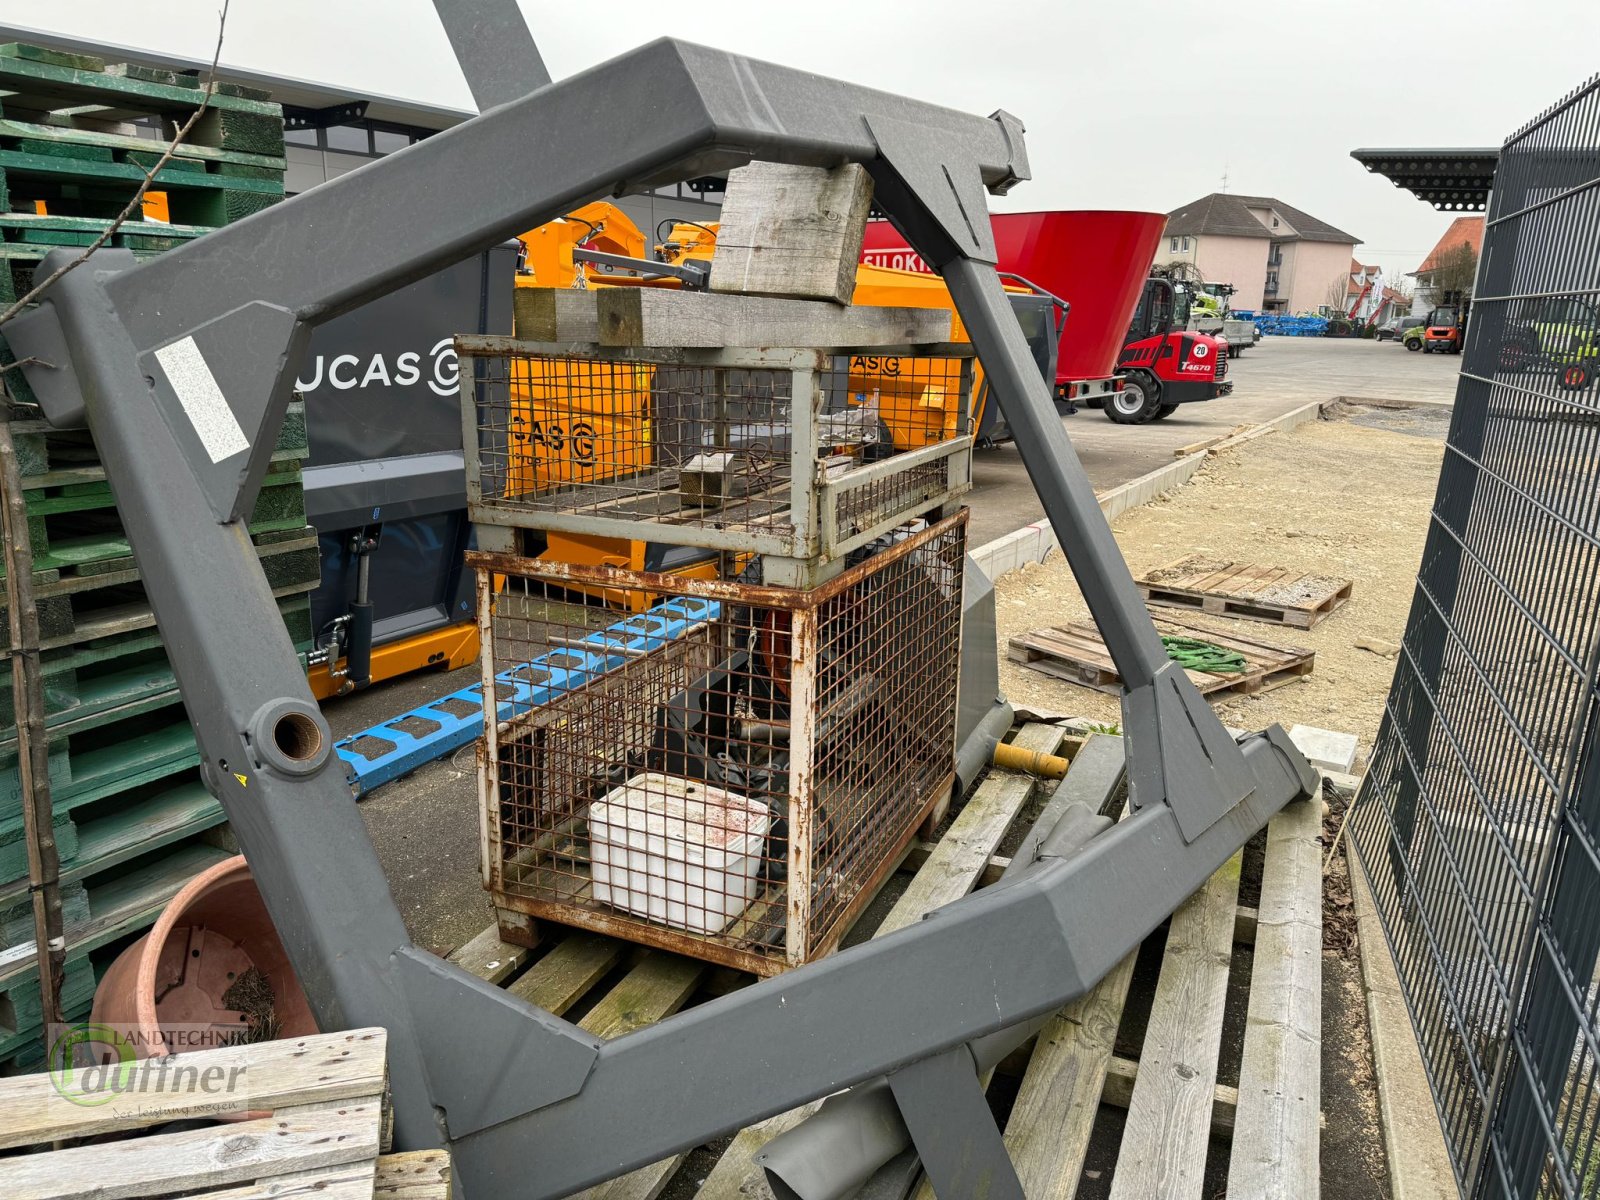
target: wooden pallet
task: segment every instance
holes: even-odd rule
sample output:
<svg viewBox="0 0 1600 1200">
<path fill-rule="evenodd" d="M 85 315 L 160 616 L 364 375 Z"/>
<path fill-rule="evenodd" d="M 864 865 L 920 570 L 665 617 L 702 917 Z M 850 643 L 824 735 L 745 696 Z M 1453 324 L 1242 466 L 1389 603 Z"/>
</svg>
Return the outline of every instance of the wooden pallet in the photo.
<svg viewBox="0 0 1600 1200">
<path fill-rule="evenodd" d="M 386 1031 L 372 1028 L 176 1055 L 162 1074 L 133 1075 L 139 1085 L 105 1104 L 81 1105 L 59 1092 L 51 1075 L 33 1074 L 0 1081 L 0 1150 L 89 1138 L 91 1143 L 0 1158 L 0 1194 L 11 1200 L 60 1200 L 103 1193 L 130 1198 L 182 1195 L 227 1200 L 291 1194 L 346 1200 L 404 1196 L 414 1200 L 446 1200 L 450 1191 L 449 1155 L 441 1150 L 388 1156 Z M 240 1079 L 233 1089 L 199 1090 L 179 1082 L 180 1064 L 197 1072 L 188 1078 Z M 187 1119 L 208 1123 L 176 1132 L 157 1132 L 153 1128 Z M 237 1119 L 219 1122 L 222 1112 Z"/>
<path fill-rule="evenodd" d="M 164 134 L 194 111 L 202 95 L 198 81 L 138 68 L 110 68 L 82 55 L 76 63 L 44 49 L 14 45 L 0 47 L 0 88 L 7 92 L 0 127 L 0 189 L 10 194 L 5 209 L 30 213 L 43 200 L 51 216 L 96 221 L 115 217 L 168 147 L 160 139 L 139 137 L 127 122 L 161 118 Z M 265 100 L 228 94 L 219 88 L 185 142 L 154 178 L 155 189 L 166 194 L 171 219 L 185 226 L 221 226 L 281 200 L 285 165 L 281 107 Z M 0 259 L 18 260 L 26 269 L 52 245 L 74 245 L 80 230 L 51 227 L 31 231 L 42 236 L 6 237 L 0 244 Z M 157 229 L 144 236 L 131 228 L 122 244 L 138 253 L 155 253 L 176 243 Z"/>
<path fill-rule="evenodd" d="M 1092 1132 L 1112 1138 L 1118 1109 L 1128 1112 L 1116 1170 L 1129 1178 L 1116 1196 L 1196 1196 L 1209 1137 L 1231 1138 L 1230 1195 L 1315 1197 L 1318 1189 L 1320 997 L 1320 810 L 1314 801 L 1287 809 L 1270 827 L 1260 909 L 1237 906 L 1239 856 L 1175 915 L 1166 944 L 1152 1018 L 1137 1058 L 1114 1053 L 1119 1022 L 1134 985 L 1135 952 L 1082 1000 L 1064 1009 L 1038 1039 L 1000 1065 L 1021 1087 L 1003 1129 L 1028 1196 L 1071 1196 L 1081 1177 Z M 493 925 L 450 956 L 453 963 L 555 1014 L 581 1011 L 580 1027 L 605 1039 L 617 1037 L 749 982 L 748 976 L 586 931 L 549 929 L 554 941 L 532 950 L 502 940 Z M 875 933 L 891 932 L 998 879 L 1010 860 L 997 853 L 1009 834 L 1014 839 L 1053 784 L 997 769 L 984 780 L 936 842 L 916 842 L 900 867 L 905 887 Z M 580 1193 L 587 1200 L 654 1200 L 670 1185 L 705 1200 L 742 1200 L 769 1195 L 755 1157 L 770 1140 L 805 1119 L 814 1105 L 755 1124 L 739 1133 L 714 1161 L 677 1154 Z M 1256 946 L 1240 1086 L 1218 1084 L 1219 1049 L 1231 951 L 1236 944 Z M 1073 765 L 1050 804 L 1117 796 L 1122 772 L 1122 739 L 1091 734 L 1072 755 Z M 911 1166 L 897 1159 L 862 1190 L 876 1200 L 933 1196 Z M 1017 745 L 1047 753 L 1062 752 L 1066 729 L 1030 723 L 1017 733 Z"/>
<path fill-rule="evenodd" d="M 0 985 L 0 1044 L 0 1064 L 21 1057 L 28 1069 L 43 1069 L 43 1015 L 36 977 L 31 977 Z M 63 1014 L 69 1021 L 89 1015 L 96 984 L 95 970 L 85 957 L 67 963 L 59 993 Z"/>
<path fill-rule="evenodd" d="M 57 430 L 42 419 L 18 419 L 10 423 L 25 491 L 58 489 L 68 485 L 100 484 L 105 488 L 106 508 L 111 502 L 106 473 L 100 461 L 91 436 L 84 430 Z M 304 401 L 289 404 L 270 459 L 269 475 L 300 468 L 310 455 Z M 0 214 L 0 231 L 7 221 L 23 219 L 24 214 Z"/>
<path fill-rule="evenodd" d="M 96 446 L 85 431 L 55 430 L 25 407 L 33 398 L 22 372 L 5 377 L 22 406 L 10 426 L 23 478 L 42 636 L 54 822 L 63 856 L 63 890 L 75 904 L 87 897 L 88 913 L 69 911 L 69 975 L 93 989 L 93 954 L 147 927 L 182 882 L 227 852 L 211 844 L 224 813 L 198 783 L 198 754 Z M 203 85 L 193 76 L 12 43 L 0 52 L 0 306 L 26 292 L 39 260 L 53 249 L 78 250 L 111 233 L 109 244 L 145 259 L 270 205 L 281 197 L 285 164 L 281 107 L 257 91 L 223 84 L 155 181 L 173 223 L 146 221 L 138 210 L 112 234 L 111 227 L 170 143 L 162 141 L 195 112 Z M 312 639 L 309 598 L 320 573 L 316 541 L 306 524 L 301 469 L 308 455 L 304 405 L 296 403 L 285 416 L 249 526 L 291 637 L 304 650 Z M 41 1053 L 36 1013 L 27 1000 L 33 981 L 31 934 L 0 920 L 0 1069 L 15 1068 L 21 1055 Z M 0 915 L 26 903 L 8 656 L 0 656 Z M 0 337 L 0 361 L 15 357 Z"/>
<path fill-rule="evenodd" d="M 1312 628 L 1350 600 L 1354 583 L 1347 578 L 1299 573 L 1286 568 L 1214 560 L 1200 556 L 1191 556 L 1145 573 L 1135 580 L 1148 603 L 1299 628 Z"/>
<path fill-rule="evenodd" d="M 1202 694 L 1254 694 L 1286 684 L 1313 672 L 1315 655 L 1313 650 L 1240 637 L 1174 620 L 1155 619 L 1155 626 L 1161 635 L 1197 638 L 1243 655 L 1247 667 L 1240 673 L 1217 673 L 1189 670 L 1185 672 Z M 1055 677 L 1111 694 L 1121 694 L 1122 680 L 1098 630 L 1088 622 L 1074 622 L 1011 637 L 1007 654 L 1011 660 Z"/>
<path fill-rule="evenodd" d="M 107 854 L 104 874 L 69 883 L 68 887 L 82 887 L 88 902 L 88 918 L 70 921 L 66 930 L 68 972 L 79 962 L 92 965 L 91 953 L 145 929 L 154 922 L 171 898 L 195 875 L 232 856 L 233 851 L 193 839 L 175 846 L 169 844 L 195 830 L 181 826 L 147 842 L 144 836 L 150 829 L 124 827 L 122 842 Z M 31 934 L 0 950 L 0 995 L 37 994 L 37 961 Z M 0 1027 L 0 1069 L 13 1060 L 30 1067 L 40 1056 L 41 1032 L 37 1017 L 13 1008 L 19 1022 L 13 1027 Z M 87 1015 L 87 1001 L 80 1012 L 67 1012 L 69 1020 Z M 15 885 L 7 889 L 15 903 Z M 86 869 L 99 864 L 76 863 Z"/>
</svg>

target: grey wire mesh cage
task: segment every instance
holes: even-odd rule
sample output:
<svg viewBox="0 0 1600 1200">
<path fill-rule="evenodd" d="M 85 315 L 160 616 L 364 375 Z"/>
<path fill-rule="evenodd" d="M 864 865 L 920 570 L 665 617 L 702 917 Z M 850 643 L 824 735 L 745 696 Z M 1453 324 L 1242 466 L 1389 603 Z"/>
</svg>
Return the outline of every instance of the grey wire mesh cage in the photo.
<svg viewBox="0 0 1600 1200">
<path fill-rule="evenodd" d="M 704 580 L 477 553 L 468 558 L 477 567 L 485 692 L 496 692 L 508 717 L 486 725 L 479 772 L 486 882 L 496 907 L 630 939 L 765 975 L 826 955 L 869 901 L 934 804 L 952 788 L 966 512 L 898 529 L 857 553 L 841 575 L 809 591 L 762 585 L 752 558 L 736 579 Z"/>
<path fill-rule="evenodd" d="M 1440 481 L 1399 663 L 1367 777 L 1351 816 L 1350 831 L 1394 956 L 1462 1194 L 1525 1197 L 1600 1196 L 1600 1047 L 1596 969 L 1600 940 L 1600 766 L 1597 762 L 1597 616 L 1600 612 L 1600 421 L 1595 379 L 1600 362 L 1600 79 L 1595 79 L 1510 138 L 1499 157 L 1466 335 L 1464 358 Z"/>
<path fill-rule="evenodd" d="M 909 516 L 964 493 L 970 484 L 972 361 L 969 348 L 934 356 L 869 356 L 824 350 L 619 350 L 464 337 L 457 340 L 462 369 L 469 508 L 474 522 L 809 559 L 836 557 L 868 543 Z"/>
</svg>

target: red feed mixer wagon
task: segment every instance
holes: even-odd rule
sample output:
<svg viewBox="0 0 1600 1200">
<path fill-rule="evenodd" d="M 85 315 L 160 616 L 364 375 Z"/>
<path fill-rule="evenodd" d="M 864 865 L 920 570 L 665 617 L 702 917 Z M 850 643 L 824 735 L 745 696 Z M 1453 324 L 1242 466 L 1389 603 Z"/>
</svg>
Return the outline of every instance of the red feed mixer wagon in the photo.
<svg viewBox="0 0 1600 1200">
<path fill-rule="evenodd" d="M 1055 377 L 1056 399 L 1069 407 L 1084 401 L 1103 408 L 1114 422 L 1130 424 L 1163 419 L 1179 405 L 1230 393 L 1225 341 L 1187 330 L 1186 297 L 1178 296 L 1169 280 L 1148 275 L 1166 221 L 1163 214 L 1112 210 L 1071 210 L 991 215 L 1000 272 L 1066 302 L 1070 314 L 1061 327 Z M 887 220 L 869 222 L 861 260 L 874 266 L 928 273 L 928 268 Z"/>
</svg>

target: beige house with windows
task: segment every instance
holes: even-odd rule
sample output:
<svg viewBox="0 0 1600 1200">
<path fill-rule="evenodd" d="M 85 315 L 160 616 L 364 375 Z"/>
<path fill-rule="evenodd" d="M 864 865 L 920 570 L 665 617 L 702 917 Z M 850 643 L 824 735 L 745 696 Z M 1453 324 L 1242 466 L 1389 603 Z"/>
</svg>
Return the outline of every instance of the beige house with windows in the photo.
<svg viewBox="0 0 1600 1200">
<path fill-rule="evenodd" d="M 1207 283 L 1230 283 L 1237 289 L 1230 303 L 1234 308 L 1257 311 L 1314 312 L 1329 301 L 1330 288 L 1337 286 L 1341 295 L 1359 239 L 1274 198 L 1215 193 L 1170 212 L 1155 260 L 1156 265 L 1177 261 L 1193 263 Z"/>
</svg>

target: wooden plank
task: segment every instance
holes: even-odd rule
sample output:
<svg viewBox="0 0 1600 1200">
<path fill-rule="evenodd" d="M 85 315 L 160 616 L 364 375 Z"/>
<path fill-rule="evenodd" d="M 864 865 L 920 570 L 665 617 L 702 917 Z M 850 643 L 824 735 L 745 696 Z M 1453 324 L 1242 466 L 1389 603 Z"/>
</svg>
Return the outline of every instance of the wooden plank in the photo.
<svg viewBox="0 0 1600 1200">
<path fill-rule="evenodd" d="M 949 310 L 867 306 L 842 308 L 812 301 L 675 291 L 649 288 L 608 288 L 595 291 L 601 345 L 613 347 L 665 346 L 695 348 L 795 346 L 842 347 L 892 347 L 947 342 L 950 332 Z"/>
<path fill-rule="evenodd" d="M 688 998 L 708 965 L 700 961 L 657 952 L 648 956 L 619 982 L 579 1023 L 579 1027 L 603 1039 L 613 1039 L 656 1022 L 677 1011 Z"/>
<path fill-rule="evenodd" d="M 1138 950 L 1133 951 L 1086 996 L 1056 1013 L 1040 1033 L 1005 1131 L 1005 1143 L 1027 1196 L 1071 1196 L 1077 1187 L 1102 1095 L 1106 1088 L 1106 1077 Z"/>
<path fill-rule="evenodd" d="M 379 1102 L 373 1101 L 343 1106 L 338 1111 L 269 1117 L 240 1123 L 222 1130 L 212 1127 L 0 1159 L 0 1194 L 11 1200 L 70 1200 L 91 1195 L 100 1200 L 115 1200 L 238 1183 L 298 1170 L 339 1166 L 376 1158 L 378 1151 Z"/>
<path fill-rule="evenodd" d="M 1242 852 L 1236 854 L 1173 915 L 1110 1195 L 1112 1200 L 1144 1200 L 1151 1195 L 1180 1200 L 1200 1200 L 1230 963 Z"/>
<path fill-rule="evenodd" d="M 1138 1062 L 1114 1055 L 1107 1066 L 1104 1090 L 1100 1098 L 1102 1103 L 1124 1109 L 1129 1108 L 1140 1068 Z M 1211 1135 L 1216 1136 L 1231 1137 L 1235 1126 L 1238 1092 L 1236 1088 L 1218 1083 L 1213 1090 L 1211 1113 Z M 1298 1196 L 1298 1192 L 1292 1190 L 1285 1195 Z"/>
<path fill-rule="evenodd" d="M 1230 434 L 1219 434 L 1214 437 L 1203 438 L 1198 442 L 1191 442 L 1186 446 L 1178 446 L 1178 450 L 1173 450 L 1173 458 L 1189 458 L 1190 454 L 1198 454 L 1226 441 Z"/>
<path fill-rule="evenodd" d="M 511 994 L 558 1015 L 565 1012 L 619 962 L 626 948 L 626 943 L 614 938 L 582 932 L 572 932 L 508 989 Z"/>
<path fill-rule="evenodd" d="M 132 163 L 96 162 L 0 149 L 0 166 L 11 172 L 63 181 L 107 181 L 112 184 L 138 184 L 146 177 L 145 169 Z M 282 197 L 283 187 L 281 179 L 259 179 L 175 168 L 169 165 L 154 176 L 157 189 L 170 193 L 194 190 L 234 190 Z M 160 155 L 160 147 L 152 144 L 152 153 Z"/>
<path fill-rule="evenodd" d="M 1126 773 L 1125 742 L 1119 737 L 1090 735 L 1073 758 L 1072 767 L 1019 845 L 1015 857 L 1025 863 L 1035 861 L 1044 838 L 1071 809 L 1078 808 L 1101 813 L 1116 794 Z M 1118 972 L 1124 973 L 1114 1011 L 1095 1024 L 1109 1027 L 1104 1033 L 1107 1055 L 1114 1040 L 1135 954 L 1107 976 L 1116 988 Z M 1060 1145 L 1054 1135 L 1063 1131 L 1062 1113 L 1047 1115 L 1048 1144 Z M 931 1184 L 924 1176 L 914 1191 L 915 1200 L 937 1200 Z M 1055 1021 L 1071 1020 L 1074 1007 L 1082 1007 L 1084 1000 L 1055 1015 Z M 1089 1087 L 1085 1100 L 1091 1112 L 1098 1087 Z M 1020 1059 L 1029 1048 L 1035 1050 L 1044 1043 L 1036 1036 L 1031 1047 L 1012 1052 Z M 980 1086 L 987 1090 L 994 1070 L 980 1074 Z M 874 1177 L 887 1183 L 895 1175 L 891 1169 Z M 1090 1070 L 1087 1084 L 1103 1076 L 1103 1071 Z M 1086 1146 L 1092 1115 L 1082 1131 Z M 1049 1194 L 1025 1189 L 1028 1194 Z M 1043 1076 L 1035 1075 L 1035 1085 Z M 1049 1036 L 1048 1026 L 1042 1033 Z"/>
<path fill-rule="evenodd" d="M 184 1194 L 186 1200 L 372 1200 L 375 1194 L 371 1167 L 367 1164 L 349 1164 L 305 1173 L 294 1178 L 270 1177 L 252 1183 L 220 1190 Z"/>
<path fill-rule="evenodd" d="M 906 856 L 897 869 L 914 875 L 926 862 L 937 843 L 920 839 L 909 848 Z M 989 886 L 999 879 L 1011 861 L 1010 857 L 992 854 L 979 879 L 977 887 Z"/>
<path fill-rule="evenodd" d="M 873 192 L 872 178 L 861 164 L 846 164 L 832 169 L 757 161 L 731 171 L 721 211 L 709 285 L 713 292 L 796 297 L 850 304 Z"/>
<path fill-rule="evenodd" d="M 190 782 L 148 797 L 80 826 L 78 857 L 61 876 L 63 881 L 79 879 L 105 870 L 115 864 L 149 852 L 220 823 L 225 818 L 218 803 L 198 782 Z"/>
<path fill-rule="evenodd" d="M 997 770 L 990 773 L 954 821 L 929 858 L 879 927 L 878 935 L 917 923 L 925 914 L 966 895 L 974 887 L 1014 819 L 1028 801 L 1039 781 L 1031 776 Z M 1026 749 L 1041 749 L 1045 753 L 1054 753 L 1066 731 L 1058 727 L 1028 725 L 1018 734 L 1014 743 Z"/>
<path fill-rule="evenodd" d="M 491 925 L 478 935 L 452 952 L 447 960 L 493 985 L 500 985 L 532 958 L 532 952 L 526 948 L 501 940 L 497 925 Z"/>
<path fill-rule="evenodd" d="M 126 135 L 0 119 L 0 136 L 132 151 L 158 156 L 172 146 L 174 158 L 236 163 L 284 171 L 287 167 L 285 157 L 226 150 L 185 142 L 177 143 Z M 128 233 L 168 236 L 165 225 L 136 221 L 123 226 Z M 198 227 L 178 227 L 183 231 Z M 32 214 L 7 214 L 13 216 Z"/>
<path fill-rule="evenodd" d="M 764 1173 L 754 1158 L 767 1143 L 798 1125 L 815 1111 L 815 1105 L 808 1105 L 773 1117 L 746 1128 L 739 1133 L 710 1172 L 696 1195 L 696 1200 L 747 1200 L 768 1195 Z"/>
<path fill-rule="evenodd" d="M 372 1188 L 373 1200 L 449 1200 L 452 1171 L 450 1153 L 442 1148 L 389 1154 L 378 1157 Z"/>
<path fill-rule="evenodd" d="M 997 770 L 984 780 L 877 931 L 875 937 L 916 923 L 925 913 L 965 896 L 980 878 L 1010 824 L 1028 800 L 1038 780 Z M 697 1193 L 697 1200 L 743 1200 L 763 1193 L 753 1190 L 763 1178 L 753 1159 L 767 1143 L 814 1112 L 816 1105 L 807 1105 L 741 1130 Z M 1024 748 L 1053 755 L 1070 731 L 1059 726 L 1029 723 L 1017 735 L 1013 742 Z"/>
<path fill-rule="evenodd" d="M 1036 1037 L 1019 1092 L 1005 1130 L 1005 1142 L 1028 1196 L 1071 1195 L 1075 1189 L 1086 1153 L 1138 952 L 1136 948 L 1086 995 L 1053 1015 Z M 1091 734 L 1079 751 L 1070 770 L 1037 823 L 1018 848 L 1017 856 L 1027 862 L 1035 857 L 1049 827 L 1065 813 L 1065 804 L 1077 803 L 1102 812 L 1116 794 L 1126 773 L 1126 746 L 1122 738 Z M 1124 804 L 1121 819 L 1129 815 Z"/>
<path fill-rule="evenodd" d="M 195 108 L 201 93 L 194 87 L 160 84 L 108 73 L 87 72 L 29 60 L 0 58 L 0 88 L 21 94 L 26 98 L 60 99 L 46 107 L 57 108 L 69 105 L 103 105 L 113 113 L 124 111 L 140 114 L 176 111 L 186 114 Z M 210 108 L 281 118 L 282 109 L 278 103 L 233 96 L 218 88 L 207 101 Z M 96 119 L 115 119 L 108 113 L 100 113 Z"/>
<path fill-rule="evenodd" d="M 107 66 L 105 60 L 97 56 L 73 53 L 26 43 L 14 43 L 0 44 L 0 57 L 28 59 L 35 61 L 87 72 L 103 72 Z"/>
<path fill-rule="evenodd" d="M 519 340 L 547 343 L 593 343 L 600 341 L 600 325 L 596 300 L 599 290 L 560 288 L 517 287 L 514 291 L 514 333 Z"/>
<path fill-rule="evenodd" d="M 1250 441 L 1278 432 L 1277 427 L 1272 424 L 1257 424 L 1225 439 L 1209 449 L 1207 453 L 1218 454 L 1232 450 Z"/>
<path fill-rule="evenodd" d="M 1289 1195 L 1313 1197 L 1319 1192 L 1319 1142 L 1321 1019 L 1321 804 L 1316 800 L 1291 803 L 1269 823 L 1239 1087 L 1239 1104 L 1227 1185 L 1230 1195 Z"/>
<path fill-rule="evenodd" d="M 994 772 L 984 782 L 952 824 L 884 921 L 879 932 L 887 932 L 916 923 L 924 914 L 965 896 L 980 878 L 1010 824 L 1032 794 L 1037 782 L 1030 777 Z"/>
<path fill-rule="evenodd" d="M 616 1038 L 664 1019 L 684 1004 L 708 967 L 705 963 L 675 955 L 652 953 L 633 969 L 579 1023 L 580 1027 L 604 1039 Z M 675 1154 L 579 1193 L 580 1200 L 656 1200 L 686 1155 Z"/>
<path fill-rule="evenodd" d="M 679 1153 L 578 1193 L 570 1200 L 656 1200 L 671 1181 L 673 1175 L 687 1156 Z"/>
<path fill-rule="evenodd" d="M 0 1150 L 42 1142 L 82 1137 L 180 1119 L 189 1111 L 213 1120 L 220 1112 L 274 1109 L 323 1101 L 356 1100 L 382 1093 L 386 1079 L 386 1032 L 378 1027 L 196 1052 L 167 1059 L 163 1070 L 159 1060 L 144 1060 L 136 1085 L 109 1102 L 94 1106 L 79 1105 L 62 1094 L 50 1075 L 26 1075 L 0 1081 Z M 195 1091 L 191 1076 L 179 1076 L 178 1065 L 238 1073 L 249 1084 L 236 1097 Z"/>
<path fill-rule="evenodd" d="M 392 1149 L 393 1117 L 386 1092 L 372 1098 L 378 1109 L 376 1128 L 376 1148 L 373 1154 L 351 1164 L 352 1175 L 361 1179 L 370 1190 L 375 1179 L 377 1156 Z M 290 1118 L 313 1117 L 319 1114 L 342 1111 L 346 1106 L 344 1101 L 323 1100 L 276 1109 L 273 1115 L 277 1119 Z M 298 1181 L 317 1176 L 319 1171 L 303 1169 L 276 1175 L 275 1179 Z"/>
</svg>

